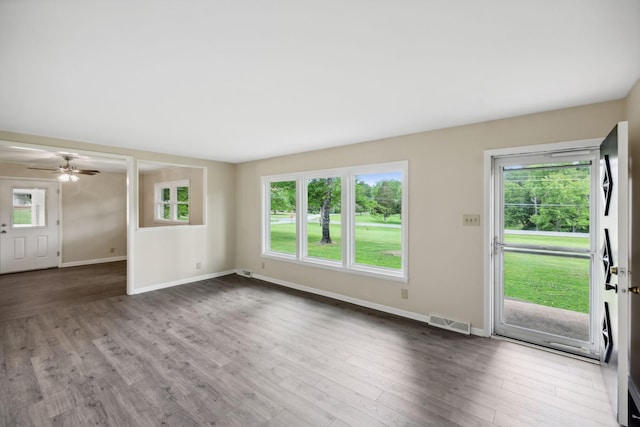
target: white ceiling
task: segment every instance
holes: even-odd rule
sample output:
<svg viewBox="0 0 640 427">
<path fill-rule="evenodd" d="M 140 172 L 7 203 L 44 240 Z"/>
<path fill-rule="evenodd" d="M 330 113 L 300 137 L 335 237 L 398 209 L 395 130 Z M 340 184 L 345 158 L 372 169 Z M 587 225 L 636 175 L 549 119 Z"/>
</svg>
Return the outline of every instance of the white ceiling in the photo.
<svg viewBox="0 0 640 427">
<path fill-rule="evenodd" d="M 542 111 L 623 98 L 640 76 L 640 0 L 315 0 L 109 0 L 0 0 L 0 129 L 210 159 L 237 162 Z"/>
</svg>

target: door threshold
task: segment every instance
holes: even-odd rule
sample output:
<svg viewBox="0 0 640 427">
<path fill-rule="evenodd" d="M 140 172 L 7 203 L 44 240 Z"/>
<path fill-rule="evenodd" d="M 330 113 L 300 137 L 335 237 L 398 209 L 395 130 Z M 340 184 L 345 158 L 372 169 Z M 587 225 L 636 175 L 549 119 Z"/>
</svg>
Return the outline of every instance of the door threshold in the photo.
<svg viewBox="0 0 640 427">
<path fill-rule="evenodd" d="M 494 339 L 510 342 L 521 345 L 540 350 L 563 356 L 571 358 L 593 364 L 600 365 L 600 360 L 568 352 L 563 351 L 524 341 L 520 340 L 499 335 L 492 334 L 490 338 Z"/>
</svg>

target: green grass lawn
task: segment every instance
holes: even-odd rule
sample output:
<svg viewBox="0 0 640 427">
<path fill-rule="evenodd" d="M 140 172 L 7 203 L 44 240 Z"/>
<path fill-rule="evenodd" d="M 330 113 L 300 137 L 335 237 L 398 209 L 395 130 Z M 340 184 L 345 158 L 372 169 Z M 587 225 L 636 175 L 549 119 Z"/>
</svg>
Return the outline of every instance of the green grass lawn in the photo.
<svg viewBox="0 0 640 427">
<path fill-rule="evenodd" d="M 321 225 L 316 222 L 312 222 L 307 225 L 308 246 L 307 247 L 308 256 L 336 260 L 341 260 L 341 225 L 333 224 L 329 226 L 332 244 L 320 244 L 322 237 Z"/>
<path fill-rule="evenodd" d="M 401 269 L 401 228 L 367 227 L 362 227 L 356 227 L 356 262 L 360 264 L 397 269 Z M 315 222 L 308 224 L 308 256 L 334 260 L 341 260 L 341 240 L 340 236 L 341 228 L 339 224 L 330 225 L 330 231 L 333 244 L 321 245 L 321 226 Z M 283 224 L 271 224 L 271 249 L 278 252 L 296 254 L 295 224 L 285 223 Z"/>
<path fill-rule="evenodd" d="M 574 258 L 546 255 L 505 252 L 504 261 L 504 295 L 508 297 L 541 305 L 565 309 L 585 313 L 589 313 L 589 276 L 590 260 L 583 258 Z M 565 237 L 538 235 L 505 235 L 505 242 L 515 244 L 524 244 L 581 248 L 589 248 L 589 239 L 585 237 Z"/>
<path fill-rule="evenodd" d="M 24 209 L 20 208 L 14 208 L 13 211 L 13 224 L 31 224 L 32 222 L 31 208 Z"/>
<path fill-rule="evenodd" d="M 589 313 L 589 259 L 505 252 L 504 261 L 504 295 L 508 297 L 541 305 L 585 313 Z"/>
<path fill-rule="evenodd" d="M 505 252 L 504 275 L 504 292 L 506 297 L 551 307 L 560 308 L 585 313 L 589 313 L 589 259 L 562 257 L 545 255 Z M 356 263 L 397 269 L 401 268 L 401 229 L 369 226 L 356 226 Z M 308 223 L 308 256 L 334 260 L 341 260 L 340 224 L 332 224 L 330 227 L 333 244 L 321 246 L 321 227 L 317 222 Z M 588 238 L 578 237 L 559 237 L 524 235 L 509 235 L 504 238 L 508 243 L 589 248 Z M 271 224 L 271 250 L 291 254 L 296 254 L 295 223 Z M 371 217 L 363 215 L 363 222 L 367 223 L 371 222 Z"/>
<path fill-rule="evenodd" d="M 355 252 L 356 263 L 361 264 L 397 269 L 401 269 L 401 228 L 396 228 L 374 227 L 356 226 L 356 245 Z"/>
<path fill-rule="evenodd" d="M 270 240 L 271 250 L 287 254 L 296 254 L 296 223 L 272 223 L 270 226 Z"/>
<path fill-rule="evenodd" d="M 375 217 L 368 214 L 355 214 L 355 223 L 374 223 L 385 224 L 384 220 L 380 217 Z M 394 224 L 401 225 L 401 218 L 400 214 L 396 214 L 388 217 L 386 224 Z"/>
</svg>

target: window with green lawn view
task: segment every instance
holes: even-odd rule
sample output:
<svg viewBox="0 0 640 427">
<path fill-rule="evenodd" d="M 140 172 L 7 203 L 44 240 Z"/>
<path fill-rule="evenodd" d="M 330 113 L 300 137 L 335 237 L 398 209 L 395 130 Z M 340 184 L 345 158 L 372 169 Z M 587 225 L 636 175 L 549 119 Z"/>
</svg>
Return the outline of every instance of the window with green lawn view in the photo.
<svg viewBox="0 0 640 427">
<path fill-rule="evenodd" d="M 299 173 L 288 175 L 263 177 L 263 191 L 265 195 L 263 246 L 263 255 L 280 257 L 322 266 L 407 279 L 406 237 L 408 232 L 405 218 L 407 199 L 407 161 L 382 164 Z"/>
<path fill-rule="evenodd" d="M 356 204 L 355 227 L 355 261 L 359 264 L 399 269 L 401 265 L 402 245 L 401 233 L 402 223 L 402 172 L 389 172 L 385 173 L 364 174 L 356 176 L 355 183 Z"/>
<path fill-rule="evenodd" d="M 180 180 L 182 181 L 164 182 L 155 184 L 156 204 L 156 213 L 155 217 L 156 221 L 179 222 L 189 223 L 189 180 Z"/>
<path fill-rule="evenodd" d="M 296 180 L 291 181 L 274 181 L 268 183 L 269 187 L 269 234 L 270 250 L 278 253 L 296 255 Z"/>
<path fill-rule="evenodd" d="M 45 226 L 46 214 L 46 189 L 13 189 L 12 227 L 17 228 L 40 227 Z"/>
<path fill-rule="evenodd" d="M 341 178 L 337 177 L 306 179 L 307 197 L 306 221 L 307 243 L 307 256 L 323 259 L 340 261 L 342 257 L 341 250 Z"/>
</svg>

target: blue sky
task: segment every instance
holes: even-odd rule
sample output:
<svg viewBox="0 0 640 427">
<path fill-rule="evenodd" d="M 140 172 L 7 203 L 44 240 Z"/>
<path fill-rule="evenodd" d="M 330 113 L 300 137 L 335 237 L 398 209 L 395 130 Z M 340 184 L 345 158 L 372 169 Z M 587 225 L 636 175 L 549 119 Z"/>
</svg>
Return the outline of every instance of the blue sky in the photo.
<svg viewBox="0 0 640 427">
<path fill-rule="evenodd" d="M 378 182 L 382 180 L 396 180 L 401 181 L 401 176 L 402 176 L 401 172 L 386 172 L 388 173 L 367 174 L 357 175 L 357 179 L 365 182 L 370 185 L 374 185 Z"/>
</svg>

